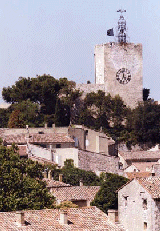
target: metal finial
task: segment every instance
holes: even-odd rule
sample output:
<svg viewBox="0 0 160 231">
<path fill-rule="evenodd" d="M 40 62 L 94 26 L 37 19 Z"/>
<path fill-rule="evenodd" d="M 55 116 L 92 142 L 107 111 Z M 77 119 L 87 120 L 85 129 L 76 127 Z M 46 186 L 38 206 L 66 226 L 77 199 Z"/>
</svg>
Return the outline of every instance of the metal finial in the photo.
<svg viewBox="0 0 160 231">
<path fill-rule="evenodd" d="M 118 23 L 118 37 L 117 35 L 118 39 L 118 42 L 120 43 L 124 43 L 128 42 L 126 40 L 126 21 L 123 16 L 122 13 L 125 12 L 126 12 L 126 10 L 120 9 L 116 11 L 121 13 Z"/>
</svg>

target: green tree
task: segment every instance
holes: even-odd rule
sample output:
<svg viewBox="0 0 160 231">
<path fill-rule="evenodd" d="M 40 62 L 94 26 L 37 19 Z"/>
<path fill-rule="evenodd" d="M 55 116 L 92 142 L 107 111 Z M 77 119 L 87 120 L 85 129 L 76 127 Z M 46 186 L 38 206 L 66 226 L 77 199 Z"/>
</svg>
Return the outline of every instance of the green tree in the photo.
<svg viewBox="0 0 160 231">
<path fill-rule="evenodd" d="M 14 110 L 11 114 L 9 118 L 8 125 L 9 128 L 20 128 L 24 127 L 24 124 L 22 119 L 21 121 L 20 114 L 20 110 Z"/>
<path fill-rule="evenodd" d="M 54 120 L 55 124 L 57 127 L 60 126 L 68 126 L 70 122 L 70 107 L 62 102 L 58 97 L 56 104 L 55 111 Z"/>
<path fill-rule="evenodd" d="M 42 177 L 43 166 L 34 161 L 21 159 L 17 153 L 17 149 L 15 145 L 14 145 L 9 149 L 0 144 L 0 211 L 4 212 L 5 211 L 21 210 L 28 209 L 36 209 L 51 208 L 53 205 L 54 199 L 48 192 L 46 187 L 46 183 L 42 181 L 43 175 Z"/>
<path fill-rule="evenodd" d="M 160 105 L 157 105 L 149 101 L 145 101 L 144 103 L 139 104 L 139 106 L 135 109 L 133 110 L 133 114 L 132 127 L 137 140 L 137 143 L 143 144 L 144 143 L 150 143 L 153 145 L 160 142 Z"/>
<path fill-rule="evenodd" d="M 69 160 L 66 160 L 63 168 L 61 169 L 53 170 L 54 179 L 57 180 L 60 173 L 63 174 L 63 182 L 69 184 L 76 186 L 78 186 L 80 182 L 80 180 L 82 180 L 84 185 L 92 185 L 92 186 L 96 185 L 100 185 L 100 180 L 98 176 L 93 172 L 91 171 L 87 171 L 74 167 L 74 163 L 72 159 L 67 159 Z"/>
<path fill-rule="evenodd" d="M 99 191 L 96 195 L 95 198 L 91 204 L 92 205 L 97 207 L 103 211 L 103 212 L 107 213 L 108 209 L 117 209 L 118 207 L 118 196 L 116 190 L 117 190 L 129 180 L 119 175 L 118 175 L 110 173 L 106 173 L 105 176 L 103 173 L 101 176 L 101 186 Z"/>
</svg>

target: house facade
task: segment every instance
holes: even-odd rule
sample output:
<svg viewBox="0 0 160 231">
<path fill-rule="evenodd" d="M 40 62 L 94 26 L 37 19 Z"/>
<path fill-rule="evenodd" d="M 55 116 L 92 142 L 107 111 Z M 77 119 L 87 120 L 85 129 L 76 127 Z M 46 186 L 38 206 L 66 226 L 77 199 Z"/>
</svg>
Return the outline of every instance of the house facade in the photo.
<svg viewBox="0 0 160 231">
<path fill-rule="evenodd" d="M 147 178 L 137 178 L 132 180 L 121 188 L 118 192 L 118 208 L 119 222 L 123 225 L 126 230 L 131 231 L 140 231 L 144 230 L 151 231 L 159 231 L 160 229 L 160 178 L 158 177 L 149 177 Z"/>
</svg>

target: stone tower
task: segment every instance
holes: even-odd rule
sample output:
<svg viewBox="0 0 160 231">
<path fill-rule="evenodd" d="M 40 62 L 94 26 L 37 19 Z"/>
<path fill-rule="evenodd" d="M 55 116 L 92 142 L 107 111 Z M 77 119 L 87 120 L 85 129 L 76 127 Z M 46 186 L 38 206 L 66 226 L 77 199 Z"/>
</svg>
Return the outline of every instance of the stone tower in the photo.
<svg viewBox="0 0 160 231">
<path fill-rule="evenodd" d="M 117 42 L 113 42 L 95 46 L 95 85 L 100 84 L 104 85 L 105 92 L 111 94 L 111 96 L 119 95 L 123 99 L 127 106 L 133 108 L 137 106 L 138 102 L 142 101 L 143 95 L 143 74 L 142 72 L 143 68 L 142 48 L 142 44 L 127 43 L 126 32 L 126 22 L 122 14 L 123 11 L 118 11 L 122 13 L 118 22 L 118 31 Z"/>
</svg>

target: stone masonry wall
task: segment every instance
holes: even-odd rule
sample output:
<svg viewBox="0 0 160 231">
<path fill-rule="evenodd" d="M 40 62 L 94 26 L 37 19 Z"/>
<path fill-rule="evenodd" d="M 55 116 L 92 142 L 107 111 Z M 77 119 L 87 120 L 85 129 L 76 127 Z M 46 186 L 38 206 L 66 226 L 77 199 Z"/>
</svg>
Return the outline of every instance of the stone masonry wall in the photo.
<svg viewBox="0 0 160 231">
<path fill-rule="evenodd" d="M 119 159 L 118 157 L 103 155 L 103 154 L 91 152 L 87 151 L 79 150 L 78 154 L 79 164 L 79 168 L 88 171 L 92 171 L 96 173 L 98 175 L 102 172 L 106 172 L 118 174 L 118 165 Z"/>
<path fill-rule="evenodd" d="M 105 91 L 105 87 L 104 84 L 76 84 L 76 89 L 79 89 L 82 93 L 83 91 L 83 96 L 81 97 L 85 97 L 87 93 L 94 92 L 98 92 L 98 90 L 100 90 Z"/>
</svg>

